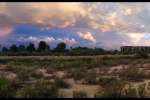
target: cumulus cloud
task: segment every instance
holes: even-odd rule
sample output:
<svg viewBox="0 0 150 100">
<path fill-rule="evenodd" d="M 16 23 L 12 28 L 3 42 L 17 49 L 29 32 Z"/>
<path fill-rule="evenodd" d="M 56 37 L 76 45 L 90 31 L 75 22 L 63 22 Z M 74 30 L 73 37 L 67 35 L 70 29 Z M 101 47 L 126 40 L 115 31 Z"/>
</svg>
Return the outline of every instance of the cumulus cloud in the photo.
<svg viewBox="0 0 150 100">
<path fill-rule="evenodd" d="M 80 32 L 77 32 L 77 35 L 82 38 L 92 41 L 94 43 L 96 43 L 96 41 L 93 37 L 90 32 L 88 32 L 84 34 Z"/>
<path fill-rule="evenodd" d="M 145 28 L 142 26 L 149 27 L 149 22 L 150 10 L 149 5 L 150 7 L 150 3 L 120 3 L 114 3 L 110 2 L 98 3 L 100 2 L 95 3 L 95 2 L 91 3 L 85 2 L 87 3 L 79 2 L 58 2 L 50 3 L 38 2 L 32 3 L 34 2 L 30 2 L 24 3 L 26 2 L 20 3 L 22 2 L 18 3 L 13 2 L 3 3 L 4 2 L 0 3 L 0 22 L 1 20 L 0 27 L 4 26 L 11 27 L 12 27 L 19 24 L 25 24 L 36 27 L 40 27 L 42 29 L 48 29 L 55 26 L 61 28 L 63 28 L 69 26 L 75 26 L 79 24 L 77 23 L 87 23 L 80 27 L 87 27 L 89 28 L 101 30 L 102 32 L 109 31 L 116 31 L 116 33 L 122 32 L 123 33 L 133 33 L 149 32 L 150 30 L 149 28 Z M 135 23 L 140 23 L 140 24 L 142 28 L 138 28 L 141 27 Z M 80 19 L 84 19 L 85 20 L 80 20 Z"/>
<path fill-rule="evenodd" d="M 39 27 L 42 29 L 49 28 L 54 26 L 58 27 L 63 28 L 67 26 L 73 26 L 73 25 L 76 21 L 76 17 L 78 10 L 79 12 L 80 6 L 79 8 L 80 3 L 75 3 L 73 2 L 69 3 L 65 2 L 59 3 L 42 3 L 44 2 L 35 3 L 27 2 L 29 3 L 22 2 L 24 3 L 7 2 L 9 3 L 0 3 L 0 27 L 5 26 L 13 27 L 13 26 L 21 24 L 26 24 L 30 26 Z"/>
<path fill-rule="evenodd" d="M 139 26 L 142 27 L 146 27 L 143 25 Z"/>
<path fill-rule="evenodd" d="M 124 44 L 139 45 L 141 41 L 144 43 L 148 43 L 149 40 L 143 40 L 143 37 L 146 32 L 150 33 L 150 19 L 149 21 L 150 15 L 150 3 L 137 2 L 137 3 L 105 2 L 95 2 L 91 3 L 87 2 L 58 2 L 50 3 L 38 2 L 32 3 L 34 2 L 29 2 L 17 3 L 13 2 L 3 3 L 4 2 L 0 3 L 0 36 L 5 35 L 6 35 L 12 32 L 14 26 L 22 24 L 25 24 L 34 27 L 38 27 L 42 29 L 40 30 L 46 29 L 50 29 L 51 27 L 55 27 L 64 28 L 68 26 L 74 27 L 77 28 L 88 28 L 96 30 L 98 30 L 102 33 L 109 32 L 112 34 L 111 32 L 115 32 L 118 36 L 118 38 L 121 34 L 123 37 L 121 41 L 121 39 L 116 42 L 112 39 L 108 40 L 106 35 L 105 39 L 108 41 L 102 41 L 108 43 L 105 43 L 109 46 L 114 45 L 122 45 Z M 82 38 L 89 40 L 96 44 L 96 41 L 97 37 L 101 34 L 97 33 L 93 34 L 93 31 L 92 33 L 88 32 L 84 34 L 80 32 L 77 31 L 73 33 L 79 32 L 77 34 L 77 35 Z M 50 38 L 44 39 L 47 41 L 69 41 L 69 43 L 75 43 L 75 39 L 70 39 L 68 40 L 63 38 L 57 39 Z M 30 40 L 39 41 L 40 38 L 30 37 L 29 41 Z"/>
<path fill-rule="evenodd" d="M 130 38 L 129 41 L 133 42 L 134 45 L 138 45 L 136 44 L 143 38 L 144 34 L 144 33 L 139 34 L 133 33 L 127 34 L 129 37 Z"/>
<path fill-rule="evenodd" d="M 52 37 L 47 37 L 39 38 L 31 36 L 27 38 L 21 37 L 16 41 L 25 42 L 32 42 L 36 44 L 34 45 L 39 45 L 37 44 L 41 41 L 44 41 L 48 44 L 54 43 L 57 44 L 61 42 L 65 42 L 68 48 L 69 47 L 73 45 L 78 44 L 78 43 L 74 38 L 68 39 L 70 38 L 59 38 L 55 39 Z"/>
</svg>

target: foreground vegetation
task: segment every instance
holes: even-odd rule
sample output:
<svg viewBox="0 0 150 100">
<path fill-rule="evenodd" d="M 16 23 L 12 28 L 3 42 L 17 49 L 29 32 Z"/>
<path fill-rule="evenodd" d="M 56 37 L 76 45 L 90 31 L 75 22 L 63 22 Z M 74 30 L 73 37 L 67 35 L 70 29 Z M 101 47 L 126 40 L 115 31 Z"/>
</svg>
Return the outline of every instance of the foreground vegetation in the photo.
<svg viewBox="0 0 150 100">
<path fill-rule="evenodd" d="M 60 98 L 68 96 L 64 91 L 60 92 L 62 90 L 69 89 L 71 90 L 74 86 L 72 85 L 93 86 L 99 86 L 99 91 L 92 93 L 92 97 L 87 93 L 90 91 L 86 91 L 79 88 L 78 90 L 72 90 L 72 98 L 87 98 L 91 97 L 96 98 L 144 98 L 149 97 L 150 89 L 150 83 L 144 83 L 144 81 L 150 79 L 150 58 L 146 54 L 140 53 L 135 53 L 132 57 L 128 56 L 112 57 L 105 56 L 97 59 L 89 58 L 59 59 L 50 59 L 46 58 L 42 59 L 36 58 L 0 58 L 0 90 L 1 98 L 40 98 Z M 139 83 L 137 87 L 133 87 L 135 83 Z M 73 80 L 74 83 L 71 83 L 67 80 Z M 62 75 L 57 72 L 63 72 L 63 75 Z"/>
</svg>

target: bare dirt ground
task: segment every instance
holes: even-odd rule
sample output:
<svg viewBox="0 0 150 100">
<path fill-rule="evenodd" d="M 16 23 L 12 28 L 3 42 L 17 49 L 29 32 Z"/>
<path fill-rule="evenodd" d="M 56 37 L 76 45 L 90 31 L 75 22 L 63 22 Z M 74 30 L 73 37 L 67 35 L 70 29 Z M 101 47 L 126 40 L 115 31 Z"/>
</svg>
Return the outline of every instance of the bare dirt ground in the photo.
<svg viewBox="0 0 150 100">
<path fill-rule="evenodd" d="M 72 85 L 73 86 L 69 89 L 60 89 L 60 93 L 62 91 L 64 96 L 66 97 L 64 98 L 72 98 L 72 95 L 73 91 L 81 91 L 79 90 L 83 91 L 82 90 L 86 92 L 88 96 L 88 98 L 93 98 L 93 95 L 97 92 L 100 87 L 99 85 L 86 85 L 76 84 L 73 79 L 68 79 L 68 83 Z"/>
</svg>

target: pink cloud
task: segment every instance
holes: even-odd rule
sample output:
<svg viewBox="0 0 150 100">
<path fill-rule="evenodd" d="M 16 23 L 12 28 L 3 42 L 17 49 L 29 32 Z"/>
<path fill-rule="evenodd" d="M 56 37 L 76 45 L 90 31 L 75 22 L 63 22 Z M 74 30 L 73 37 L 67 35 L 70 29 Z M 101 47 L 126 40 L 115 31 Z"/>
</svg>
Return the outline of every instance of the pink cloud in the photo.
<svg viewBox="0 0 150 100">
<path fill-rule="evenodd" d="M 84 34 L 80 32 L 77 32 L 77 35 L 82 38 L 92 41 L 94 43 L 96 43 L 96 41 L 93 36 L 92 36 L 90 32 L 88 32 Z"/>
</svg>

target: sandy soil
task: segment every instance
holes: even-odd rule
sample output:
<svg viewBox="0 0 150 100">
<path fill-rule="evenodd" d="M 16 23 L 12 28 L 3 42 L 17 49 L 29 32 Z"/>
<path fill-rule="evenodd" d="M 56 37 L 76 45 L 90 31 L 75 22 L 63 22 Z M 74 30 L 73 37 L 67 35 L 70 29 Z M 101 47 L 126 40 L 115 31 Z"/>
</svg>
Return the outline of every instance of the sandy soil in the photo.
<svg viewBox="0 0 150 100">
<path fill-rule="evenodd" d="M 79 90 L 84 91 L 87 93 L 87 94 L 89 98 L 93 98 L 94 94 L 97 92 L 100 87 L 99 85 L 86 85 L 76 84 L 73 79 L 68 79 L 67 83 L 68 81 L 69 85 L 70 83 L 72 87 L 69 89 L 60 89 L 60 93 L 62 91 L 64 93 L 64 97 L 67 98 L 72 98 L 72 95 L 73 91 L 81 91 Z"/>
</svg>

